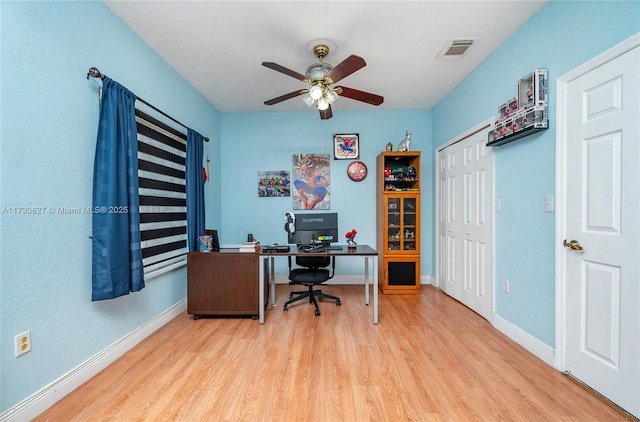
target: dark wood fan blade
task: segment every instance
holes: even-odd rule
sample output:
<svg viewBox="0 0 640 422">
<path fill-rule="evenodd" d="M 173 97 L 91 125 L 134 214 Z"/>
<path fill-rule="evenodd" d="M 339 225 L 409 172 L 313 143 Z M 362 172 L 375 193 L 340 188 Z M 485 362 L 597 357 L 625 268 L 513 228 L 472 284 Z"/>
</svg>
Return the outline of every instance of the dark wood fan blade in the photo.
<svg viewBox="0 0 640 422">
<path fill-rule="evenodd" d="M 337 65 L 330 71 L 325 75 L 325 78 L 328 77 L 335 83 L 348 76 L 358 70 L 366 66 L 366 63 L 363 58 L 355 55 L 352 55 Z"/>
<path fill-rule="evenodd" d="M 332 110 L 330 104 L 329 107 L 325 110 L 319 110 L 320 116 L 321 119 L 324 120 L 332 118 Z"/>
<path fill-rule="evenodd" d="M 302 95 L 305 91 L 306 90 L 297 90 L 272 99 L 268 100 L 263 103 L 266 105 L 273 105 L 286 100 Z"/>
<path fill-rule="evenodd" d="M 282 73 L 297 79 L 304 82 L 305 76 L 297 72 L 280 65 L 273 62 L 262 62 L 262 65 L 271 69 Z"/>
<path fill-rule="evenodd" d="M 358 90 L 342 86 L 340 87 L 335 87 L 336 89 L 339 88 L 343 91 L 339 96 L 345 97 L 371 104 L 377 106 L 383 103 L 384 99 L 383 97 L 378 95 L 363 91 Z"/>
</svg>

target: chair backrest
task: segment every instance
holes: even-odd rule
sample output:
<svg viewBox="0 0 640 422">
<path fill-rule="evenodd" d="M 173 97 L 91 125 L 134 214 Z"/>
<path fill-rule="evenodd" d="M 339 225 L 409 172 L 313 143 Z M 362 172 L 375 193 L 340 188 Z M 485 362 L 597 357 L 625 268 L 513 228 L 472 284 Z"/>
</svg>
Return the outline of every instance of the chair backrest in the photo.
<svg viewBox="0 0 640 422">
<path fill-rule="evenodd" d="M 314 269 L 327 267 L 331 262 L 331 258 L 328 256 L 296 256 L 296 264 L 300 266 L 309 268 Z"/>
</svg>

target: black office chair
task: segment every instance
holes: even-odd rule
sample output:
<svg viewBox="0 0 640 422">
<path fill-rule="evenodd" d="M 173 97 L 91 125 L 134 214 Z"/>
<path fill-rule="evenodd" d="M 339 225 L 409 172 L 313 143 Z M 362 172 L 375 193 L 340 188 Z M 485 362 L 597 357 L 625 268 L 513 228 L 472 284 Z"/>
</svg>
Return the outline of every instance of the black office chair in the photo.
<svg viewBox="0 0 640 422">
<path fill-rule="evenodd" d="M 324 293 L 320 290 L 314 290 L 313 287 L 321 284 L 334 277 L 335 268 L 335 257 L 321 256 L 296 256 L 296 263 L 299 268 L 292 268 L 292 260 L 289 256 L 289 285 L 305 285 L 309 289 L 305 291 L 295 291 L 290 293 L 289 300 L 284 305 L 284 311 L 288 311 L 288 306 L 293 303 L 308 297 L 309 303 L 313 303 L 315 307 L 315 315 L 319 316 L 320 312 L 316 298 L 324 298 L 334 300 L 337 306 L 341 305 L 340 298 L 330 295 Z M 327 269 L 328 265 L 332 264 L 331 270 Z"/>
</svg>

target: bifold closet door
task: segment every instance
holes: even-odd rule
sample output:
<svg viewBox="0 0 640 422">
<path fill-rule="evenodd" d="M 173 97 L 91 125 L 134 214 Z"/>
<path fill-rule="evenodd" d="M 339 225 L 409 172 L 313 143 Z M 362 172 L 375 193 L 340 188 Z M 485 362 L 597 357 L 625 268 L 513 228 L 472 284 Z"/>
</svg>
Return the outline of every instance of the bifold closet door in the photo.
<svg viewBox="0 0 640 422">
<path fill-rule="evenodd" d="M 478 132 L 440 151 L 438 160 L 439 214 L 439 272 L 438 277 L 441 288 L 452 297 L 458 300 L 485 318 L 490 320 L 493 304 L 493 288 L 492 284 L 493 264 L 493 247 L 492 243 L 493 221 L 492 209 L 493 187 L 492 150 L 486 147 L 487 129 Z"/>
</svg>

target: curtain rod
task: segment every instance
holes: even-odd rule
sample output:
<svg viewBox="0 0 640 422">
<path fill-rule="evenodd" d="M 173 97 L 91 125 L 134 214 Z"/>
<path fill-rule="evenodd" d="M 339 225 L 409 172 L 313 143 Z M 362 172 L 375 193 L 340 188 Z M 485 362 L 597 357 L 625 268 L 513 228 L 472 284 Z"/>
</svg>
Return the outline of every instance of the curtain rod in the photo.
<svg viewBox="0 0 640 422">
<path fill-rule="evenodd" d="M 137 100 L 143 103 L 157 112 L 170 119 L 174 122 L 187 129 L 189 129 L 187 126 L 177 120 L 156 107 L 141 98 L 136 96 Z M 91 77 L 95 78 L 99 78 L 104 81 L 107 76 L 103 74 L 95 67 L 91 67 L 87 74 L 87 81 Z M 204 142 L 209 142 L 209 137 L 204 137 Z"/>
</svg>

